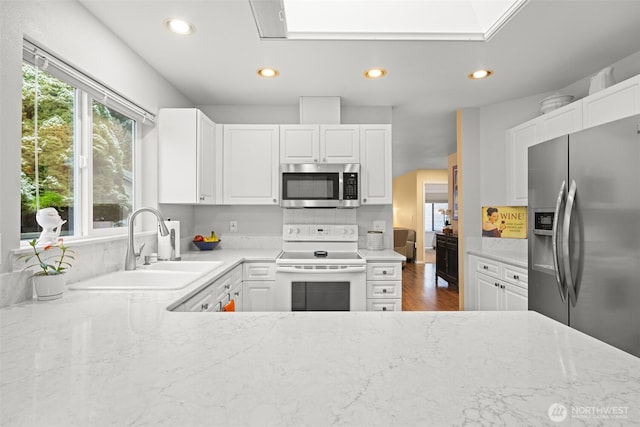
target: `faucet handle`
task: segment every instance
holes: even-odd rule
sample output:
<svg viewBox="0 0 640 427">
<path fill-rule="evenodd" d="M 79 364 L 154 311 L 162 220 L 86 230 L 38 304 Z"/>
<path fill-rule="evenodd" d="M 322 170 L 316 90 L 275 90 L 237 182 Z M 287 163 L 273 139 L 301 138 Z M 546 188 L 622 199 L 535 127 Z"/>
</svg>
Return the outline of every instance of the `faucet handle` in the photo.
<svg viewBox="0 0 640 427">
<path fill-rule="evenodd" d="M 139 258 L 146 243 L 144 242 L 143 242 L 140 247 L 138 253 L 134 252 L 135 257 L 138 258 Z"/>
</svg>

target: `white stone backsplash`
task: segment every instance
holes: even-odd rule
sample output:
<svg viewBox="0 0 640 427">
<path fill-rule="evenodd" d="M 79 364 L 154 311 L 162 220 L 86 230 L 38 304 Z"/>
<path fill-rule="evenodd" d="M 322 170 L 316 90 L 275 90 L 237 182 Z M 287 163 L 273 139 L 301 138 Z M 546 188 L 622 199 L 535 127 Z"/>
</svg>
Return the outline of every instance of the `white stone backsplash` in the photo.
<svg viewBox="0 0 640 427">
<path fill-rule="evenodd" d="M 474 236 L 466 238 L 466 251 L 479 251 L 489 253 L 522 262 L 527 263 L 528 261 L 528 239 L 487 238 Z"/>
</svg>

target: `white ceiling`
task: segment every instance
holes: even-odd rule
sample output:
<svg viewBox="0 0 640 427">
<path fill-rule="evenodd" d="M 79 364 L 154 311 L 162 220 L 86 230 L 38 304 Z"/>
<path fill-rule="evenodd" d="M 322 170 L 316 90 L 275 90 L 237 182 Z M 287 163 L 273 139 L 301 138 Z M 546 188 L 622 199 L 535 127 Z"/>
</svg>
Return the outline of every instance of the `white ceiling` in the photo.
<svg viewBox="0 0 640 427">
<path fill-rule="evenodd" d="M 559 89 L 592 74 L 616 61 L 640 50 L 640 0 L 532 0 L 488 42 L 440 41 L 340 41 L 260 40 L 248 0 L 171 1 L 167 0 L 80 0 L 89 10 L 196 105 L 297 105 L 300 96 L 339 96 L 343 106 L 392 106 L 393 112 L 394 177 L 417 168 L 447 168 L 446 155 L 455 152 L 455 109 L 476 107 Z M 163 29 L 162 20 L 171 16 L 183 17 L 195 24 L 197 31 L 193 36 L 175 36 Z M 364 79 L 361 72 L 373 65 L 388 69 L 387 77 L 376 81 Z M 254 72 L 260 66 L 272 66 L 281 70 L 278 79 L 259 79 Z M 495 76 L 483 81 L 471 81 L 466 75 L 478 68 L 489 68 L 495 70 Z"/>
</svg>

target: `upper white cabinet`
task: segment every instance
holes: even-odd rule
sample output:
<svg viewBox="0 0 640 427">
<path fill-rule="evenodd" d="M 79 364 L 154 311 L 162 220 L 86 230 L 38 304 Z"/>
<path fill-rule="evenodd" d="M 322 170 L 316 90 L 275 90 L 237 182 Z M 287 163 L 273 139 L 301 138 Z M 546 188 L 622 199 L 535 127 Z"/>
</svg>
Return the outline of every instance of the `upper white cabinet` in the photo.
<svg viewBox="0 0 640 427">
<path fill-rule="evenodd" d="M 568 135 L 584 129 L 631 116 L 640 113 L 640 75 L 638 75 L 555 110 L 519 125 L 506 131 L 506 150 L 507 154 L 506 175 L 506 183 L 507 203 L 513 205 L 527 205 L 528 199 L 527 177 L 528 173 L 527 153 L 530 146 L 564 135 Z"/>
<path fill-rule="evenodd" d="M 279 204 L 279 125 L 224 125 L 223 155 L 224 159 L 223 172 L 223 203 L 237 205 L 257 205 L 264 204 L 275 205 Z"/>
<path fill-rule="evenodd" d="M 320 125 L 320 161 L 324 163 L 360 163 L 360 154 L 359 150 L 360 142 L 360 126 L 356 125 Z"/>
<path fill-rule="evenodd" d="M 158 153 L 159 164 L 158 169 L 158 203 L 191 204 L 213 204 L 221 202 L 221 193 L 217 190 L 215 173 L 221 164 L 221 159 L 216 157 L 216 125 L 200 111 L 194 108 L 177 108 L 159 110 L 158 127 L 159 144 Z"/>
<path fill-rule="evenodd" d="M 358 163 L 360 155 L 359 150 L 359 125 L 280 125 L 280 163 Z"/>
<path fill-rule="evenodd" d="M 639 75 L 583 98 L 583 114 L 584 128 L 586 128 L 613 121 L 640 113 L 640 75 Z"/>
<path fill-rule="evenodd" d="M 581 130 L 583 127 L 583 116 L 582 99 L 550 112 L 539 117 L 537 121 L 536 143 L 541 142 Z"/>
<path fill-rule="evenodd" d="M 280 163 L 315 163 L 319 161 L 320 157 L 320 141 L 319 136 L 320 134 L 318 125 L 280 125 Z"/>
<path fill-rule="evenodd" d="M 360 125 L 360 132 L 361 185 L 361 203 L 364 205 L 392 204 L 392 150 L 391 125 Z"/>
<path fill-rule="evenodd" d="M 537 123 L 531 121 L 507 131 L 506 154 L 507 190 L 507 203 L 510 205 L 527 205 L 528 183 L 528 148 L 536 143 L 537 137 L 538 127 Z"/>
</svg>

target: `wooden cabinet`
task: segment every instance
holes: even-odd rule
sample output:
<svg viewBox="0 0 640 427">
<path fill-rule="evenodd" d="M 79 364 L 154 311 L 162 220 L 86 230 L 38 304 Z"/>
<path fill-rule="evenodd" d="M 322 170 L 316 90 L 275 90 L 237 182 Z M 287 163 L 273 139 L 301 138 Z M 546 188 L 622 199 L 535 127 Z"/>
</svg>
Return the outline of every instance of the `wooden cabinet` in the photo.
<svg viewBox="0 0 640 427">
<path fill-rule="evenodd" d="M 525 269 L 505 263 L 470 255 L 468 259 L 469 265 L 468 290 L 469 296 L 466 291 L 465 310 L 528 310 L 528 273 Z"/>
<path fill-rule="evenodd" d="M 260 262 L 258 263 L 244 263 L 243 268 L 243 311 L 275 311 L 276 303 L 275 274 L 275 262 L 264 263 Z"/>
<path fill-rule="evenodd" d="M 367 311 L 402 311 L 402 266 L 401 262 L 368 262 L 366 266 L 367 306 Z"/>
<path fill-rule="evenodd" d="M 222 164 L 216 148 L 216 124 L 199 110 L 192 108 L 178 108 L 174 109 L 160 109 L 158 123 L 158 201 L 162 203 L 185 204 L 215 204 L 221 202 L 221 194 L 217 189 L 215 172 Z"/>
<path fill-rule="evenodd" d="M 359 141 L 359 125 L 280 125 L 280 163 L 360 163 Z"/>
<path fill-rule="evenodd" d="M 234 205 L 279 205 L 279 125 L 224 125 L 223 155 L 224 159 L 223 174 L 223 203 Z"/>
<path fill-rule="evenodd" d="M 369 205 L 392 204 L 392 150 L 391 125 L 360 125 L 360 132 L 361 185 L 361 201 L 362 205 Z"/>
<path fill-rule="evenodd" d="M 435 282 L 437 287 L 438 277 L 440 277 L 446 281 L 450 285 L 458 286 L 458 239 L 457 235 L 448 235 L 441 233 L 436 233 L 436 263 Z"/>
</svg>

